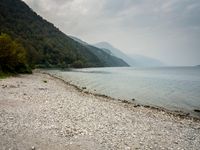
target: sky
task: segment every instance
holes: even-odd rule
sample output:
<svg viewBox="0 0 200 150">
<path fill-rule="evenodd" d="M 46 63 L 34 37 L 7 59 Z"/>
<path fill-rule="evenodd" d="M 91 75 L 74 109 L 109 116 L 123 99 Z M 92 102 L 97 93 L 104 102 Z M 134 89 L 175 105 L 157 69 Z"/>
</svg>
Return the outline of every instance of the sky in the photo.
<svg viewBox="0 0 200 150">
<path fill-rule="evenodd" d="M 192 65 L 196 65 L 200 64 L 200 0 L 23 0 L 37 13 L 47 20 L 54 24 L 56 26 L 62 31 L 68 35 L 73 35 L 91 44 L 104 41 L 108 42 L 125 53 L 130 54 L 139 54 L 158 59 L 169 65 L 185 66 Z"/>
</svg>

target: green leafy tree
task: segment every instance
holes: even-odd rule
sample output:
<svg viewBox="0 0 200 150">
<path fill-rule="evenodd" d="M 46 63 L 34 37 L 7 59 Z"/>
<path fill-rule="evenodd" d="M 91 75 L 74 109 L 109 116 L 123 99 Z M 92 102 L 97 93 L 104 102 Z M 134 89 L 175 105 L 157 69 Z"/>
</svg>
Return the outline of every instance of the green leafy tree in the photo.
<svg viewBox="0 0 200 150">
<path fill-rule="evenodd" d="M 76 60 L 78 61 L 73 62 L 72 67 L 77 68 L 83 68 L 84 64 L 84 62 L 80 60 Z"/>
<path fill-rule="evenodd" d="M 26 55 L 26 51 L 22 45 L 18 42 L 13 40 L 12 39 L 9 35 L 5 34 L 1 34 L 0 37 L 0 70 L 1 72 L 10 73 L 30 73 L 31 71 L 28 66 L 27 64 Z"/>
</svg>

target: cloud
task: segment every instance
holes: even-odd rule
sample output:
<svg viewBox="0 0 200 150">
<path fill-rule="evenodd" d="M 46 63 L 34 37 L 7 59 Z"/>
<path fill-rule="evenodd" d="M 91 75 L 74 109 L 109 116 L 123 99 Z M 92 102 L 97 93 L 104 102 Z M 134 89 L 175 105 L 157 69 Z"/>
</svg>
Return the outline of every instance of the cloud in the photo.
<svg viewBox="0 0 200 150">
<path fill-rule="evenodd" d="M 24 0 L 33 10 L 54 24 L 67 34 L 74 35 L 92 43 L 100 41 L 107 41 L 112 43 L 112 44 L 128 53 L 137 53 L 142 54 L 160 59 L 169 64 L 184 65 L 193 65 L 199 63 L 200 65 L 200 60 L 196 57 L 200 55 L 200 42 L 197 41 L 200 39 L 200 21 L 199 17 L 200 11 L 200 0 L 55 0 Z"/>
</svg>

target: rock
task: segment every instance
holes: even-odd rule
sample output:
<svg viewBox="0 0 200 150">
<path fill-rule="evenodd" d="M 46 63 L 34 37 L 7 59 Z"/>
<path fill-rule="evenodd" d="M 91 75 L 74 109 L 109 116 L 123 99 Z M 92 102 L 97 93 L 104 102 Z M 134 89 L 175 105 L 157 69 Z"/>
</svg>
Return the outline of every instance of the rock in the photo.
<svg viewBox="0 0 200 150">
<path fill-rule="evenodd" d="M 136 105 L 132 106 L 134 107 L 140 107 L 140 105 L 138 104 Z"/>
<path fill-rule="evenodd" d="M 152 107 L 148 105 L 144 105 L 145 108 L 150 108 Z"/>
<path fill-rule="evenodd" d="M 194 109 L 194 112 L 196 112 L 200 113 L 200 109 Z"/>
<path fill-rule="evenodd" d="M 14 85 L 11 85 L 8 87 L 13 88 L 18 88 Z"/>
<path fill-rule="evenodd" d="M 32 145 L 31 150 L 35 150 L 37 149 L 33 146 Z"/>
<path fill-rule="evenodd" d="M 11 116 L 8 118 L 11 120 L 15 119 Z"/>
<path fill-rule="evenodd" d="M 2 88 L 6 88 L 8 86 L 6 85 L 2 85 Z"/>
<path fill-rule="evenodd" d="M 176 144 L 178 144 L 178 142 L 176 141 L 173 142 Z"/>
<path fill-rule="evenodd" d="M 122 100 L 121 99 L 122 103 L 130 104 L 131 102 L 127 100 Z"/>
<path fill-rule="evenodd" d="M 132 97 L 132 101 L 135 101 L 134 97 L 133 99 Z"/>
<path fill-rule="evenodd" d="M 47 88 L 37 88 L 40 90 L 47 90 Z"/>
<path fill-rule="evenodd" d="M 83 90 L 87 88 L 86 87 L 82 87 Z"/>
<path fill-rule="evenodd" d="M 47 81 L 45 80 L 42 81 L 45 83 L 47 83 Z"/>
<path fill-rule="evenodd" d="M 89 92 L 88 91 L 84 91 L 84 93 L 89 94 Z"/>
</svg>

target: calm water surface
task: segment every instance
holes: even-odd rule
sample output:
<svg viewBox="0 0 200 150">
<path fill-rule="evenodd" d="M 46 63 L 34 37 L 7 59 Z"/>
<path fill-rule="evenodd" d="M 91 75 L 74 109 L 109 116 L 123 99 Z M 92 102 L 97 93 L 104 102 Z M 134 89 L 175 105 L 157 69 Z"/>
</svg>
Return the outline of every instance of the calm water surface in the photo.
<svg viewBox="0 0 200 150">
<path fill-rule="evenodd" d="M 80 69 L 76 69 L 69 71 L 62 71 L 54 70 L 50 72 L 64 79 L 65 80 L 70 81 L 74 84 L 82 87 L 85 86 L 89 90 L 97 93 L 104 94 L 108 95 L 115 98 L 125 99 L 130 100 L 134 98 L 137 102 L 142 104 L 149 105 L 164 107 L 171 110 L 180 110 L 198 115 L 193 112 L 194 109 L 200 109 L 200 67 L 174 67 L 152 68 L 136 68 L 127 67 L 123 68 L 98 68 Z"/>
</svg>

